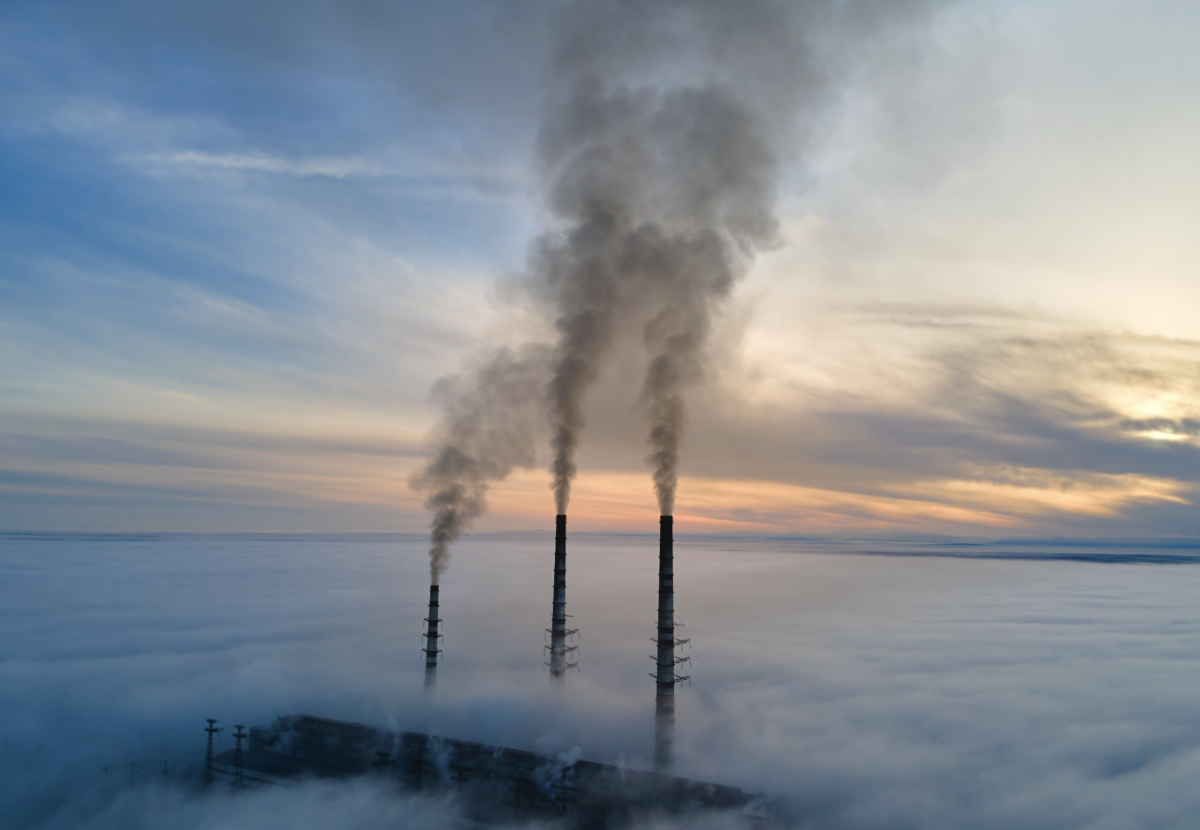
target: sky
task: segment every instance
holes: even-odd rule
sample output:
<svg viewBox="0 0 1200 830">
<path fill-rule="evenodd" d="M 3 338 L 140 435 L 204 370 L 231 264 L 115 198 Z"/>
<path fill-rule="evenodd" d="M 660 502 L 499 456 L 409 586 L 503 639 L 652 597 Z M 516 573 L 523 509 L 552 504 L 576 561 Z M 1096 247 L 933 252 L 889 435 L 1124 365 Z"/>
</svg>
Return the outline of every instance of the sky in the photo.
<svg viewBox="0 0 1200 830">
<path fill-rule="evenodd" d="M 115 2 L 12 2 L 0 11 L 0 529 L 23 531 L 423 531 L 430 519 L 408 480 L 426 459 L 439 410 L 430 389 L 494 349 L 551 337 L 552 323 L 523 290 L 535 239 L 552 223 L 536 151 L 554 82 L 563 4 L 528 2 Z M 734 89 L 792 119 L 775 134 L 777 243 L 759 254 L 715 319 L 703 382 L 691 389 L 676 515 L 681 532 L 989 536 L 1197 536 L 1200 326 L 1200 186 L 1200 115 L 1193 103 L 1200 61 L 1191 41 L 1200 10 L 1183 0 L 916 1 L 905 3 L 800 3 L 803 61 L 780 63 L 769 86 Z M 657 513 L 637 395 L 644 356 L 635 341 L 621 342 L 589 396 L 571 513 L 575 529 L 654 530 Z M 534 464 L 493 485 L 480 531 L 548 528 L 553 509 L 544 434 Z M 629 86 L 691 83 L 692 62 L 644 67 L 656 30 L 616 80 Z M 755 44 L 719 42 L 701 56 L 735 78 Z"/>
</svg>

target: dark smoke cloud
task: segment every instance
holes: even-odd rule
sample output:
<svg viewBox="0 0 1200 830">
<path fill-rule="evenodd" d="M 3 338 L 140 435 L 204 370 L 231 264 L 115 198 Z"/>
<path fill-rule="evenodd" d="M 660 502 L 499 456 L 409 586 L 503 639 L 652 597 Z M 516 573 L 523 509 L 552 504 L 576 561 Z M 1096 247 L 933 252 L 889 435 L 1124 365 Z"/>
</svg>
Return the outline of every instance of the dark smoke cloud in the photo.
<svg viewBox="0 0 1200 830">
<path fill-rule="evenodd" d="M 660 82 L 654 61 L 683 60 L 694 47 L 716 59 L 713 38 L 722 22 L 726 38 L 738 38 L 774 4 L 755 3 L 744 18 L 729 18 L 723 5 L 667 3 L 575 4 L 559 20 L 556 70 L 566 89 L 544 123 L 540 156 L 547 179 L 547 203 L 563 227 L 540 240 L 535 261 L 535 284 L 551 301 L 560 335 L 550 399 L 555 497 L 559 513 L 566 511 L 583 417 L 582 396 L 598 377 L 616 332 L 635 320 L 645 321 L 642 337 L 651 360 L 640 397 L 650 426 L 651 464 L 663 513 L 672 512 L 684 416 L 683 388 L 701 378 L 702 358 L 714 308 L 748 267 L 753 251 L 775 239 L 774 198 L 775 160 L 764 121 L 717 77 L 692 77 L 685 83 Z M 620 83 L 622 61 L 640 67 L 631 85 Z"/>
<path fill-rule="evenodd" d="M 430 562 L 431 583 L 436 584 L 448 565 L 450 545 L 458 539 L 471 521 L 486 512 L 486 492 L 492 482 L 503 480 L 515 466 L 530 466 L 535 458 L 533 437 L 537 407 L 545 382 L 545 351 L 531 346 L 518 353 L 504 349 L 460 375 L 442 379 L 435 385 L 433 396 L 444 412 L 433 433 L 437 448 L 432 458 L 409 481 L 414 489 L 427 494 L 425 506 L 434 513 L 431 527 Z"/>
<path fill-rule="evenodd" d="M 550 21 L 556 101 L 543 124 L 540 149 L 547 205 L 558 226 L 537 243 L 532 288 L 549 301 L 559 332 L 554 379 L 550 391 L 554 488 L 558 512 L 566 512 L 583 422 L 583 397 L 601 374 L 615 340 L 640 334 L 649 360 L 639 398 L 649 428 L 650 464 L 662 513 L 673 512 L 688 388 L 704 378 L 705 351 L 716 314 L 759 251 L 776 244 L 775 194 L 781 172 L 779 146 L 798 147 L 831 98 L 834 80 L 847 70 L 847 58 L 874 39 L 923 19 L 932 2 L 783 3 L 764 0 L 732 4 L 718 0 L 598 0 L 568 4 Z"/>
<path fill-rule="evenodd" d="M 680 390 L 700 377 L 701 356 L 715 303 L 727 296 L 754 248 L 772 239 L 776 228 L 771 214 L 773 158 L 749 113 L 721 89 L 711 88 L 668 92 L 605 90 L 597 83 L 583 86 L 552 114 L 543 133 L 542 159 L 553 174 L 548 198 L 556 215 L 568 221 L 568 230 L 542 238 L 535 256 L 536 277 L 557 310 L 560 336 L 550 394 L 554 488 L 559 513 L 566 511 L 583 417 L 583 394 L 598 377 L 616 330 L 627 320 L 647 318 L 642 337 L 652 357 L 642 397 L 651 424 L 652 464 L 664 509 L 672 503 L 683 407 Z"/>
<path fill-rule="evenodd" d="M 552 487 L 558 514 L 567 513 L 583 428 L 586 393 L 602 376 L 617 340 L 641 338 L 648 361 L 638 400 L 648 424 L 649 462 L 662 514 L 673 513 L 685 417 L 685 393 L 705 376 L 705 352 L 714 318 L 759 251 L 776 243 L 775 193 L 780 171 L 776 146 L 798 134 L 799 115 L 820 109 L 832 73 L 817 68 L 832 52 L 830 42 L 861 38 L 890 14 L 874 3 L 852 4 L 836 14 L 820 2 L 784 4 L 763 0 L 740 4 L 673 0 L 569 3 L 550 16 L 551 83 L 537 151 L 550 227 L 533 243 L 526 286 L 558 329 L 545 396 L 550 430 Z M 485 481 L 503 477 L 508 468 L 464 461 L 452 430 L 436 461 L 439 484 L 428 505 L 434 510 L 434 559 L 443 563 L 446 547 L 484 507 Z"/>
<path fill-rule="evenodd" d="M 613 82 L 613 62 L 629 45 L 631 37 L 652 29 L 698 26 L 712 34 L 722 7 L 673 3 L 637 5 L 588 3 L 568 6 L 557 21 L 554 70 L 563 91 L 553 96 L 542 130 L 538 155 L 546 185 L 545 200 L 556 225 L 534 244 L 528 288 L 545 302 L 559 332 L 546 397 L 551 433 L 553 489 L 558 514 L 567 512 L 584 418 L 584 396 L 601 374 L 615 337 L 634 320 L 645 321 L 642 336 L 651 359 L 641 397 L 650 423 L 651 462 L 663 512 L 672 511 L 683 422 L 682 389 L 700 379 L 703 350 L 715 304 L 727 296 L 756 249 L 774 239 L 774 157 L 760 119 L 728 88 L 714 81 L 657 88 L 648 65 L 635 87 Z M 484 453 L 459 447 L 458 440 L 476 440 L 477 428 L 453 429 L 463 414 L 448 411 L 437 457 L 414 482 L 432 494 L 426 504 L 435 511 L 432 552 L 435 575 L 444 565 L 447 547 L 485 507 L 486 482 L 506 476 L 513 460 L 494 461 L 500 447 Z M 486 395 L 527 406 L 531 398 L 523 393 Z M 581 31 L 587 31 L 587 48 L 571 49 Z M 494 385 L 504 374 L 482 373 L 479 377 Z M 475 411 L 469 406 L 465 422 L 476 423 Z M 640 59 L 658 53 L 646 44 Z M 732 18 L 729 34 L 742 32 Z M 524 445 L 514 458 L 527 459 Z"/>
</svg>

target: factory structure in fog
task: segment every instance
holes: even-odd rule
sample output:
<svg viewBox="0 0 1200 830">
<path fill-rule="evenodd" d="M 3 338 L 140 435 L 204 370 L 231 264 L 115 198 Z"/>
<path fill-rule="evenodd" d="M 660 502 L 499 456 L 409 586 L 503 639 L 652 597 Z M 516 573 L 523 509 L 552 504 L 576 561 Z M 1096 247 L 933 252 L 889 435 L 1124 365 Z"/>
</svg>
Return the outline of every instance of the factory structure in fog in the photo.
<svg viewBox="0 0 1200 830">
<path fill-rule="evenodd" d="M 676 637 L 674 610 L 674 516 L 664 514 L 660 519 L 658 570 L 657 632 L 653 640 L 655 647 L 654 662 L 655 702 L 654 771 L 660 774 L 669 774 L 673 767 L 675 720 L 675 685 L 690 678 L 676 673 L 677 667 L 691 658 L 677 654 L 679 647 L 690 644 L 690 640 Z M 552 679 L 561 683 L 569 671 L 578 666 L 567 659 L 577 648 L 567 643 L 579 630 L 567 628 L 566 597 L 567 515 L 558 513 L 555 524 L 551 627 L 545 631 L 550 635 L 548 668 Z M 440 639 L 439 584 L 430 586 L 429 616 L 425 620 L 426 689 L 435 687 Z"/>
<path fill-rule="evenodd" d="M 435 690 L 443 622 L 439 584 L 454 542 L 486 511 L 489 488 L 536 463 L 536 435 L 546 430 L 556 518 L 548 664 L 552 683 L 562 683 L 575 664 L 567 611 L 567 515 L 586 418 L 585 398 L 622 351 L 640 341 L 646 362 L 639 383 L 627 389 L 645 421 L 650 471 L 661 517 L 654 664 L 655 716 L 653 772 L 635 773 L 595 764 L 555 770 L 555 760 L 500 748 L 489 762 L 479 745 L 435 737 L 362 732 L 361 751 L 379 753 L 379 765 L 419 788 L 435 779 L 465 786 L 505 780 L 518 804 L 532 792 L 558 805 L 557 791 L 590 805 L 582 824 L 603 827 L 635 804 L 717 804 L 671 774 L 674 753 L 676 685 L 682 680 L 674 603 L 674 518 L 688 391 L 705 380 L 709 345 L 723 309 L 760 254 L 780 243 L 776 203 L 782 147 L 794 147 L 796 118 L 823 95 L 760 94 L 822 77 L 823 55 L 808 48 L 812 20 L 807 5 L 772 2 L 737 5 L 716 3 L 560 3 L 547 31 L 553 62 L 534 155 L 545 222 L 533 240 L 518 287 L 527 309 L 540 316 L 529 339 L 509 340 L 465 362 L 460 373 L 439 379 L 433 392 L 441 413 L 429 432 L 431 454 L 408 481 L 430 511 L 430 607 L 423 632 L 426 689 Z M 261 752 L 273 763 L 289 751 L 368 728 L 288 723 L 278 727 L 291 738 L 251 740 L 251 755 Z M 318 756 L 304 749 L 295 769 L 311 769 Z M 349 768 L 373 769 L 358 754 Z"/>
<path fill-rule="evenodd" d="M 457 793 L 461 827 L 500 827 L 540 820 L 557 820 L 572 828 L 618 828 L 628 826 L 651 812 L 684 815 L 710 810 L 734 811 L 744 816 L 748 827 L 765 827 L 770 807 L 761 797 L 751 796 L 736 788 L 591 762 L 411 732 L 395 731 L 308 715 L 295 715 L 275 718 L 269 725 L 251 727 L 247 736 L 239 729 L 236 748 L 215 755 L 211 754 L 212 721 L 205 775 L 210 783 L 219 778 L 239 787 L 284 786 L 303 778 L 339 780 L 368 776 L 408 793 Z"/>
<path fill-rule="evenodd" d="M 285 720 L 251 733 L 249 754 L 235 768 L 242 777 L 253 764 L 291 774 L 329 774 L 334 769 L 395 775 L 412 789 L 454 785 L 509 798 L 527 817 L 575 803 L 582 826 L 608 826 L 641 809 L 728 806 L 745 797 L 738 791 L 673 778 L 676 694 L 681 662 L 674 598 L 674 513 L 685 422 L 685 393 L 705 378 L 706 350 L 719 313 L 760 252 L 777 244 L 775 124 L 787 118 L 742 87 L 710 83 L 664 83 L 625 52 L 633 33 L 675 29 L 689 20 L 719 40 L 742 15 L 713 14 L 720 4 L 619 4 L 597 17 L 588 3 L 565 3 L 554 93 L 544 111 L 537 154 L 548 222 L 531 245 L 522 287 L 556 335 L 552 341 L 531 340 L 483 353 L 434 386 L 441 414 L 429 432 L 431 453 L 409 480 L 430 511 L 430 596 L 422 634 L 426 692 L 435 693 L 443 642 L 440 580 L 449 563 L 451 546 L 486 511 L 489 488 L 536 461 L 536 436 L 546 428 L 555 518 L 551 617 L 546 648 L 551 682 L 560 685 L 577 665 L 567 607 L 567 516 L 586 419 L 585 400 L 623 343 L 642 343 L 646 365 L 635 398 L 645 422 L 649 465 L 660 517 L 657 609 L 653 659 L 654 706 L 653 771 L 638 772 L 581 761 L 570 764 L 549 757 L 417 733 L 390 733 L 315 719 Z M 616 62 L 600 73 L 592 60 L 611 49 Z M 656 38 L 646 57 L 671 58 Z M 705 69 L 725 64 L 714 54 Z"/>
<path fill-rule="evenodd" d="M 761 62 L 728 59 L 733 42 L 780 46 L 774 22 L 743 42 L 740 28 L 752 20 L 788 22 L 779 3 L 761 16 L 726 13 L 724 4 L 562 4 L 550 37 L 556 39 L 554 81 L 540 124 L 536 161 L 545 211 L 543 229 L 531 243 L 520 288 L 541 320 L 530 332 L 553 332 L 553 339 L 533 338 L 490 350 L 466 362 L 461 372 L 438 380 L 434 396 L 442 411 L 429 433 L 432 453 L 409 481 L 430 511 L 431 597 L 425 632 L 426 687 L 435 688 L 440 646 L 439 578 L 447 566 L 451 546 L 486 509 L 489 489 L 518 468 L 533 468 L 538 433 L 548 438 L 556 520 L 548 665 L 552 682 L 560 684 L 577 665 L 567 610 L 567 517 L 587 415 L 585 399 L 621 351 L 640 341 L 645 359 L 641 381 L 627 389 L 645 421 L 649 465 L 660 518 L 657 619 L 654 634 L 654 774 L 668 782 L 674 759 L 676 687 L 683 658 L 674 607 L 674 513 L 685 425 L 687 391 L 706 379 L 707 350 L 720 313 L 761 252 L 775 248 L 779 237 L 775 206 L 779 162 L 775 145 L 792 113 L 779 100 L 751 94 L 759 72 L 788 65 L 797 55 L 791 43 Z M 688 82 L 675 59 L 695 48 L 705 53 L 702 76 Z M 643 38 L 649 32 L 680 33 L 681 39 Z M 750 84 L 714 82 L 722 73 Z"/>
<path fill-rule="evenodd" d="M 223 778 L 240 787 L 285 784 L 300 778 L 341 779 L 371 775 L 407 792 L 458 791 L 465 826 L 497 826 L 497 821 L 521 823 L 555 818 L 577 828 L 614 828 L 628 826 L 648 813 L 688 814 L 712 809 L 741 812 L 749 827 L 765 827 L 771 806 L 762 798 L 732 787 L 671 776 L 675 721 L 675 685 L 686 678 L 676 673 L 677 666 L 689 658 L 677 656 L 677 649 L 689 641 L 675 637 L 673 516 L 660 518 L 657 626 L 654 680 L 655 695 L 654 770 L 650 772 L 575 758 L 486 745 L 445 736 L 390 730 L 303 714 L 277 717 L 269 726 L 236 726 L 236 748 L 214 755 L 215 721 L 209 720 L 205 775 L 208 784 Z M 575 649 L 567 640 L 578 631 L 567 627 L 566 598 L 566 515 L 556 516 L 552 605 L 548 666 L 552 683 L 561 683 L 574 664 L 568 659 Z M 440 585 L 431 585 L 424 646 L 426 694 L 434 693 L 441 641 Z"/>
<path fill-rule="evenodd" d="M 673 768 L 676 683 L 690 679 L 675 672 L 678 665 L 691 659 L 677 654 L 677 649 L 691 641 L 676 637 L 674 611 L 674 551 L 673 516 L 663 514 L 660 518 L 658 583 L 657 633 L 652 640 L 655 644 L 655 669 L 652 675 L 656 685 L 655 709 L 654 767 L 656 772 L 667 774 Z M 579 631 L 567 627 L 566 598 L 566 515 L 560 513 L 556 518 L 551 627 L 545 631 L 550 635 L 548 668 L 552 679 L 561 683 L 569 671 L 578 666 L 567 659 L 577 649 L 567 641 Z M 440 650 L 439 584 L 430 585 L 429 615 L 425 620 L 425 685 L 428 690 L 436 686 L 436 672 Z"/>
</svg>

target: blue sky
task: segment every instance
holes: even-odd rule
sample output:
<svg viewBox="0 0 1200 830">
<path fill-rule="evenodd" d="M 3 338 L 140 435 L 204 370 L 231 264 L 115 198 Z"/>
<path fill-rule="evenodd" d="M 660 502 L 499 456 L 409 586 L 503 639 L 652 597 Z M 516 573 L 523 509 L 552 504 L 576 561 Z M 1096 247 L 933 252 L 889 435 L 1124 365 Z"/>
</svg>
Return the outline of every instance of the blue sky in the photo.
<svg viewBox="0 0 1200 830">
<path fill-rule="evenodd" d="M 421 530 L 428 519 L 406 482 L 425 454 L 432 382 L 489 348 L 549 337 L 551 323 L 517 291 L 529 243 L 546 224 L 533 151 L 548 94 L 553 6 L 544 4 L 290 3 L 12 3 L 0 15 L 0 524 L 14 530 Z M 696 530 L 978 534 L 1193 535 L 1197 445 L 1185 422 L 1200 415 L 1200 336 L 1193 311 L 1200 299 L 1196 144 L 1200 123 L 1189 103 L 1200 68 L 1185 35 L 1198 21 L 1186 2 L 914 3 L 856 41 L 822 31 L 822 95 L 794 80 L 804 129 L 785 139 L 779 197 L 782 245 L 759 260 L 719 322 L 709 383 L 694 392 L 679 516 Z M 633 391 L 639 373 L 622 353 L 591 396 L 577 503 L 582 526 L 630 529 L 654 522 Z M 543 458 L 496 489 L 484 530 L 542 527 L 550 513 Z M 657 82 L 629 67 L 623 83 Z M 791 84 L 762 93 L 787 98 Z"/>
<path fill-rule="evenodd" d="M 153 426 L 209 426 L 211 435 L 232 431 L 247 411 L 269 406 L 261 427 L 290 409 L 324 420 L 330 399 L 379 413 L 376 434 L 412 443 L 431 381 L 452 365 L 443 352 L 469 349 L 468 322 L 455 319 L 455 304 L 477 317 L 484 276 L 499 263 L 518 261 L 523 246 L 522 169 L 488 145 L 505 126 L 494 117 L 484 141 L 469 109 L 432 119 L 427 92 L 380 78 L 405 67 L 362 67 L 349 43 L 302 44 L 306 32 L 280 33 L 289 16 L 266 9 L 238 22 L 236 9 L 177 5 L 170 14 L 129 3 L 98 12 L 86 4 L 25 4 L 10 7 L 4 22 L 1 231 L 4 334 L 10 460 L 62 462 L 67 468 L 50 477 L 10 475 L 10 526 L 39 509 L 35 525 L 53 526 L 84 504 L 128 504 L 138 485 L 71 471 L 71 453 L 47 448 L 109 441 L 106 463 L 137 464 Z M 403 55 L 423 48 L 420 33 L 403 36 L 416 8 L 389 46 Z M 181 481 L 144 506 L 149 513 L 189 488 Z M 183 471 L 215 463 L 176 454 Z M 238 513 L 237 493 L 228 492 L 222 505 Z M 137 436 L 113 437 L 124 425 Z"/>
</svg>

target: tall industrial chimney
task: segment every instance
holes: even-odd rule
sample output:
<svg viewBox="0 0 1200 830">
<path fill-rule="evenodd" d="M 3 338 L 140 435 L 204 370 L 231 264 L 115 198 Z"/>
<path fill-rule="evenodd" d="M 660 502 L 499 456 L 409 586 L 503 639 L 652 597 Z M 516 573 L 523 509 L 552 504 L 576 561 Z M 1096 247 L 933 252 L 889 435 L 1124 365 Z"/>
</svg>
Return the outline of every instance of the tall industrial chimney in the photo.
<svg viewBox="0 0 1200 830">
<path fill-rule="evenodd" d="M 436 672 L 438 660 L 438 655 L 441 651 L 438 647 L 438 641 L 441 636 L 439 632 L 439 627 L 442 621 L 439 617 L 439 585 L 435 583 L 430 586 L 429 614 L 425 621 L 427 623 L 426 646 L 423 650 L 426 656 L 426 665 L 425 686 L 427 690 L 434 687 L 436 683 Z"/>
<path fill-rule="evenodd" d="M 673 517 L 664 515 L 660 519 L 659 588 L 657 649 L 655 678 L 656 687 L 655 750 L 655 771 L 661 773 L 669 773 L 673 764 L 675 709 L 674 684 L 688 678 L 675 675 L 675 665 L 688 659 L 675 657 L 675 648 L 687 642 L 675 637 L 673 574 Z"/>
<path fill-rule="evenodd" d="M 566 672 L 578 665 L 566 661 L 568 654 L 576 650 L 575 646 L 567 646 L 566 641 L 567 637 L 577 634 L 578 630 L 570 630 L 566 628 L 566 549 L 566 516 L 561 514 L 556 516 L 556 527 L 554 561 L 554 574 L 552 612 L 552 627 L 547 630 L 551 635 L 549 668 L 552 678 L 561 681 Z"/>
</svg>

